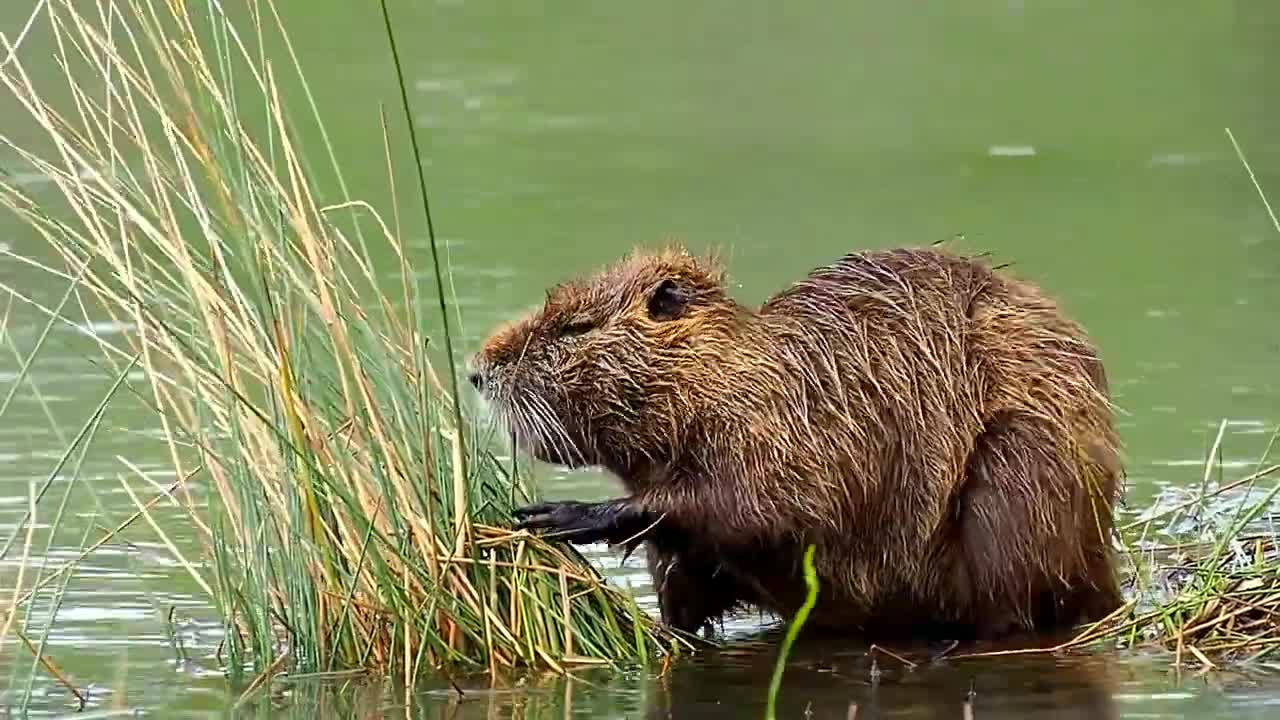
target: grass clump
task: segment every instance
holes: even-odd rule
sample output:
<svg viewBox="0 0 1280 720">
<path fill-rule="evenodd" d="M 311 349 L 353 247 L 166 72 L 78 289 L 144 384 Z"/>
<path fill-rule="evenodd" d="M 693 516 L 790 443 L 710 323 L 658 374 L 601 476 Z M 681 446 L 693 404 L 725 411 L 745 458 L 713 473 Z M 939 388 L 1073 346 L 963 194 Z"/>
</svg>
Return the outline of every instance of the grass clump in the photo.
<svg viewBox="0 0 1280 720">
<path fill-rule="evenodd" d="M 98 341 L 121 379 L 134 361 L 146 379 L 131 388 L 155 410 L 178 480 L 165 488 L 123 458 L 131 476 L 161 489 L 148 501 L 129 491 L 144 518 L 212 599 L 226 624 L 223 653 L 232 671 L 321 673 L 358 668 L 415 677 L 423 670 L 565 669 L 569 666 L 633 661 L 680 647 L 624 594 L 610 587 L 574 550 L 506 529 L 510 510 L 523 497 L 513 474 L 485 449 L 485 438 L 461 412 L 454 371 L 442 380 L 432 363 L 453 362 L 443 281 L 425 298 L 417 286 L 418 269 L 399 238 L 398 215 L 390 227 L 368 203 L 350 198 L 313 103 L 308 118 L 319 127 L 340 192 L 327 204 L 288 114 L 268 43 L 293 51 L 272 0 L 225 3 L 176 0 L 48 1 L 45 14 L 61 73 L 56 95 L 32 83 L 17 52 L 0 71 L 0 81 L 43 134 L 44 151 L 2 136 L 0 142 L 53 182 L 59 206 L 38 202 L 1 174 L 0 199 L 58 251 L 67 269 L 23 261 L 94 297 L 125 331 L 121 343 Z M 188 557 L 149 511 L 158 500 L 184 507 L 204 558 Z M 389 283 L 374 265 L 370 246 L 395 259 Z M 292 82 L 311 100 L 296 60 L 289 61 Z M 43 575 L 48 584 L 74 570 L 73 564 Z M 52 321 L 69 321 L 58 308 L 45 308 Z"/>
<path fill-rule="evenodd" d="M 1108 639 L 1126 647 L 1160 646 L 1173 652 L 1175 664 L 1186 662 L 1211 667 L 1227 662 L 1248 662 L 1265 658 L 1280 648 L 1280 536 L 1275 525 L 1276 496 L 1280 491 L 1280 464 L 1266 464 L 1266 456 L 1256 469 L 1244 477 L 1228 483 L 1210 483 L 1212 463 L 1206 466 L 1205 481 L 1197 488 L 1169 491 L 1138 519 L 1128 524 L 1127 553 L 1132 565 L 1133 597 L 1125 606 L 1090 631 L 1096 639 Z M 1226 425 L 1219 426 L 1219 443 Z"/>
</svg>

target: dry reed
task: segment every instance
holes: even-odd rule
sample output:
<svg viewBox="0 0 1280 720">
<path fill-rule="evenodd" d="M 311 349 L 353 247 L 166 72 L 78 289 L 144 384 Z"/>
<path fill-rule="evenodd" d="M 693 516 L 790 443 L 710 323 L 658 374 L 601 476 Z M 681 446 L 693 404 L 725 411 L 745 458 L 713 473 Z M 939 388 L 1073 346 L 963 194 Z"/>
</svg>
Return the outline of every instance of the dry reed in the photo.
<svg viewBox="0 0 1280 720">
<path fill-rule="evenodd" d="M 94 296 L 125 332 L 126 348 L 100 338 L 105 359 L 120 372 L 135 358 L 147 381 L 137 392 L 156 412 L 178 480 L 147 501 L 130 491 L 139 511 L 117 530 L 142 517 L 169 547 L 225 618 L 224 656 L 232 673 L 251 666 L 261 679 L 286 668 L 303 673 L 359 668 L 403 676 L 410 686 L 421 671 L 552 669 L 633 661 L 684 648 L 571 549 L 506 529 L 511 506 L 522 498 L 520 485 L 486 448 L 485 436 L 459 410 L 453 372 L 443 381 L 434 369 L 429 339 L 446 339 L 433 361 L 451 357 L 444 287 L 422 298 L 414 259 L 370 204 L 350 197 L 272 0 L 242 0 L 240 24 L 215 0 L 197 5 L 181 0 L 49 0 L 46 10 L 60 76 L 58 88 L 36 87 L 17 53 L 0 71 L 0 80 L 49 144 L 43 152 L 4 136 L 0 141 L 56 187 L 59 207 L 38 201 L 0 175 L 0 199 L 60 253 L 66 270 L 25 262 Z M 326 204 L 283 100 L 282 64 L 304 93 L 338 181 L 340 200 Z M 149 510 L 158 501 L 180 504 L 203 549 L 204 558 L 186 558 Z M 377 243 L 396 262 L 391 283 L 378 273 L 369 248 Z M 265 50 L 268 41 L 282 41 L 291 61 L 273 64 Z M 74 572 L 74 562 L 43 577 L 43 585 Z M 149 481 L 141 470 L 124 461 L 131 475 Z"/>
</svg>

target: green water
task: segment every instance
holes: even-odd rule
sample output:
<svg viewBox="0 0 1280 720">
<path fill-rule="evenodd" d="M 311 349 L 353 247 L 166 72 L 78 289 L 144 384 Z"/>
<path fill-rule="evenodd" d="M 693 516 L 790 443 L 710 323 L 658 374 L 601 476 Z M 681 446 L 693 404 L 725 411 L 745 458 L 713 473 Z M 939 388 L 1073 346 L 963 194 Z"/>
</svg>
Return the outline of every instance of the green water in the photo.
<svg viewBox="0 0 1280 720">
<path fill-rule="evenodd" d="M 1204 456 L 1221 420 L 1230 419 L 1223 446 L 1225 480 L 1248 473 L 1280 416 L 1280 242 L 1222 130 L 1229 125 L 1247 149 L 1261 182 L 1280 198 L 1276 87 L 1280 5 L 1259 0 L 1168 2 L 762 3 L 512 3 L 453 0 L 393 5 L 427 153 L 438 227 L 446 239 L 468 350 L 496 323 L 540 300 L 544 287 L 641 245 L 678 235 L 695 248 L 722 247 L 742 298 L 756 301 L 812 267 L 852 249 L 923 243 L 963 233 L 966 248 L 991 250 L 1054 292 L 1099 341 L 1112 378 L 1129 456 L 1130 504 L 1141 505 L 1163 486 L 1200 483 Z M 1176 677 L 1162 657 L 1107 654 L 903 668 L 885 659 L 875 682 L 864 648 L 801 648 L 784 686 L 783 717 L 848 717 L 853 702 L 858 717 L 962 717 L 972 687 L 972 717 L 1265 717 L 1280 712 L 1280 677 L 1268 667 Z M 140 524 L 87 559 L 69 583 L 46 649 L 99 710 L 141 708 L 161 715 L 226 713 L 235 696 L 216 673 L 217 626 L 205 598 L 148 526 Z M 518 689 L 425 692 L 409 699 L 408 714 L 426 717 L 760 717 L 773 653 L 766 647 L 672 667 L 668 673 L 588 674 L 571 683 L 549 681 Z M 295 42 L 356 195 L 378 198 L 386 194 L 377 105 L 398 100 L 374 4 L 314 0 L 285 5 Z M 25 385 L 0 425 L 0 537 L 7 537 L 27 503 L 30 483 L 43 481 L 109 383 L 74 330 L 56 328 Z M 121 455 L 162 483 L 172 478 L 154 418 L 122 402 L 108 413 L 48 555 L 50 567 L 73 558 L 85 534 L 115 526 L 135 509 L 120 479 L 147 496 L 152 492 L 116 458 Z M 327 683 L 290 686 L 247 706 L 250 712 L 301 716 L 406 715 L 405 698 L 385 688 Z M 44 303 L 56 302 L 64 288 L 0 255 L 0 282 Z M 599 474 L 541 473 L 549 496 L 603 497 L 616 490 Z M 0 293 L 4 329 L 23 355 L 36 344 L 40 315 Z M 0 655 L 3 702 L 21 698 L 32 656 L 9 636 Z M 0 215 L 0 248 L 47 261 L 49 251 L 13 219 Z M 68 694 L 41 672 L 33 682 L 33 708 L 51 715 L 66 710 Z M 53 80 L 47 35 L 37 26 L 22 51 L 33 74 Z M 35 573 L 70 465 L 36 514 Z M 641 561 L 599 560 L 618 582 L 645 588 Z M 0 92 L 0 132 L 28 139 L 12 100 Z M 0 4 L 0 29 L 13 38 L 32 3 Z M 178 549 L 195 556 L 195 545 L 172 510 L 160 512 Z M 19 569 L 14 551 L 0 565 L 0 607 L 6 607 Z M 0 398 L 14 382 L 19 362 L 0 342 Z M 408 242 L 426 260 L 423 228 L 407 205 Z M 27 190 L 48 199 L 53 188 L 30 176 Z M 730 629 L 750 635 L 756 621 L 748 616 Z"/>
</svg>

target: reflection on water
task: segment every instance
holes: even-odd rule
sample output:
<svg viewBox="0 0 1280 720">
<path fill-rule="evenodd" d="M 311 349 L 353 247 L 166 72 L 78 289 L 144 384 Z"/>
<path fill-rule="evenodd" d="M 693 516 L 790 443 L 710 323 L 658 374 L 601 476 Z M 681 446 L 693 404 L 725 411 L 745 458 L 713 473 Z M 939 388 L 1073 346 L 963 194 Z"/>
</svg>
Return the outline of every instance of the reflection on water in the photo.
<svg viewBox="0 0 1280 720">
<path fill-rule="evenodd" d="M 1038 718 L 1045 720 L 1109 720 L 1115 718 L 1268 718 L 1280 677 L 1234 675 L 1205 678 L 1187 677 L 1181 687 L 1166 684 L 1165 669 L 1158 661 L 1125 659 L 1107 653 L 1057 656 L 1041 655 L 929 663 L 925 657 L 908 656 L 924 662 L 913 668 L 882 654 L 874 661 L 865 649 L 836 648 L 801 642 L 790 660 L 777 710 L 779 718 L 1003 720 Z M 701 720 L 762 718 L 774 662 L 774 647 L 769 643 L 748 643 L 691 660 L 679 661 L 667 668 L 627 674 L 625 683 L 606 671 L 583 671 L 569 679 L 529 678 L 495 688 L 459 680 L 457 689 L 444 687 L 421 692 L 408 698 L 391 684 L 363 682 L 303 682 L 256 695 L 243 705 L 243 716 L 297 718 L 407 718 L 441 720 L 559 720 L 571 718 L 625 718 L 637 720 Z M 1210 686 L 1222 692 L 1222 701 L 1206 701 L 1204 690 Z"/>
<path fill-rule="evenodd" d="M 781 717 L 856 718 L 1019 718 L 1031 716 L 1055 718 L 1117 718 L 1115 680 L 1105 659 L 1033 657 L 999 661 L 961 661 L 909 668 L 883 655 L 874 660 L 864 651 L 838 651 L 794 657 L 788 668 L 778 710 Z M 761 717 L 764 692 L 773 669 L 773 651 L 704 662 L 698 672 L 676 672 L 658 690 L 650 718 L 724 718 Z"/>
</svg>

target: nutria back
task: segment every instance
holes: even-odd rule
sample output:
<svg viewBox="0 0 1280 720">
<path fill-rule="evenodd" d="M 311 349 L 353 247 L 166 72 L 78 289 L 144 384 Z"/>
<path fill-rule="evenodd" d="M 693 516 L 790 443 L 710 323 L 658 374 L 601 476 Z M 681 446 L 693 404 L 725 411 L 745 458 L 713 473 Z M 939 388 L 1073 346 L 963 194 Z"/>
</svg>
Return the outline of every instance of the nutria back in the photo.
<svg viewBox="0 0 1280 720">
<path fill-rule="evenodd" d="M 813 543 L 823 592 L 810 622 L 841 628 L 996 635 L 1094 619 L 1119 605 L 1109 543 L 1122 472 L 1104 369 L 1084 331 L 1033 285 L 996 271 L 984 261 L 932 248 L 857 252 L 815 270 L 753 310 L 728 297 L 719 266 L 678 249 L 632 255 L 592 276 L 552 288 L 542 309 L 491 336 L 475 359 L 474 378 L 522 447 L 546 462 L 606 467 L 621 479 L 630 495 L 607 503 L 553 503 L 523 510 L 523 526 L 556 528 L 572 540 L 622 542 L 639 533 L 645 541 L 665 620 L 692 630 L 738 606 L 756 606 L 789 616 L 804 599 L 798 561 L 806 544 Z"/>
</svg>

